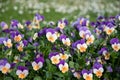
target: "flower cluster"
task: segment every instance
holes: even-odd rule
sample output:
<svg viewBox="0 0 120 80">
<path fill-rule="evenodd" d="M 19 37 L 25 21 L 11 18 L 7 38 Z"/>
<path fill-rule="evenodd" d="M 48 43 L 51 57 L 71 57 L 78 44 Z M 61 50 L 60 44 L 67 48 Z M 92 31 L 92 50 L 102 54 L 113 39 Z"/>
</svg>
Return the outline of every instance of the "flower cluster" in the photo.
<svg viewBox="0 0 120 80">
<path fill-rule="evenodd" d="M 0 60 L 0 71 L 1 71 L 0 75 L 4 75 L 14 79 L 20 78 L 21 79 L 29 79 L 27 80 L 36 79 L 44 79 L 53 80 L 58 78 L 61 79 L 69 80 L 73 79 L 95 80 L 100 79 L 112 79 L 118 75 L 115 74 L 119 74 L 119 71 L 114 72 L 119 65 L 120 59 L 119 60 L 120 47 L 120 35 L 119 37 L 120 31 L 120 15 L 115 16 L 117 17 L 112 17 L 106 18 L 102 16 L 98 17 L 96 21 L 94 22 L 90 22 L 90 20 L 86 18 L 79 18 L 74 22 L 73 22 L 71 26 L 66 19 L 60 19 L 56 25 L 43 25 L 42 22 L 45 18 L 43 16 L 37 13 L 34 17 L 33 20 L 27 21 L 23 25 L 17 20 L 12 20 L 9 27 L 4 21 L 0 23 L 1 28 L 0 31 L 2 33 L 0 36 L 0 55 L 1 53 Z"/>
</svg>

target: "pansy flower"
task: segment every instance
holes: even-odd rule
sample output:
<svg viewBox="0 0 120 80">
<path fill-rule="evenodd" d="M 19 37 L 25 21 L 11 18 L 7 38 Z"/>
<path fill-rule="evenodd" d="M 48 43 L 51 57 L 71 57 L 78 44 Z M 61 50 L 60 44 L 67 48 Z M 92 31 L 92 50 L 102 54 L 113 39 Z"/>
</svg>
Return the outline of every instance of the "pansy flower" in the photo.
<svg viewBox="0 0 120 80">
<path fill-rule="evenodd" d="M 61 61 L 62 60 L 67 60 L 68 59 L 70 55 L 63 53 L 59 53 Z"/>
<path fill-rule="evenodd" d="M 35 59 L 32 63 L 32 66 L 35 71 L 36 71 L 43 67 L 44 59 L 44 58 L 40 56 L 36 58 Z"/>
<path fill-rule="evenodd" d="M 75 71 L 74 73 L 73 71 L 73 76 L 77 78 L 78 79 L 82 78 L 81 77 L 81 72 L 79 71 Z"/>
<path fill-rule="evenodd" d="M 36 13 L 34 17 L 34 18 L 33 22 L 38 23 L 39 23 L 39 22 L 44 20 L 44 16 L 43 16 L 38 13 Z"/>
<path fill-rule="evenodd" d="M 58 26 L 60 29 L 64 29 L 65 26 L 68 25 L 68 21 L 65 19 L 63 20 L 59 20 L 58 22 Z"/>
<path fill-rule="evenodd" d="M 35 33 L 33 36 L 33 40 L 34 40 L 38 37 L 38 33 Z"/>
<path fill-rule="evenodd" d="M 9 38 L 5 37 L 0 37 L 0 44 L 3 44 L 3 41 L 5 41 Z"/>
<path fill-rule="evenodd" d="M 53 29 L 50 28 L 46 30 L 46 36 L 48 40 L 49 41 L 53 43 L 55 42 L 58 37 L 57 34 L 57 32 Z"/>
<path fill-rule="evenodd" d="M 19 22 L 17 26 L 19 27 L 17 28 L 23 29 L 25 27 L 20 23 Z"/>
<path fill-rule="evenodd" d="M 109 35 L 112 34 L 115 29 L 115 26 L 110 22 L 108 22 L 104 29 L 105 32 L 107 32 L 105 33 Z"/>
<path fill-rule="evenodd" d="M 109 53 L 107 48 L 105 47 L 101 48 L 101 49 L 98 53 L 103 55 L 105 59 L 105 60 L 109 60 L 110 56 L 110 53 Z"/>
<path fill-rule="evenodd" d="M 67 63 L 63 60 L 60 60 L 59 64 L 57 64 L 57 65 L 60 70 L 61 71 L 63 72 L 61 73 L 66 73 L 69 69 L 69 67 Z"/>
<path fill-rule="evenodd" d="M 92 70 L 88 70 L 84 69 L 82 71 L 83 78 L 86 80 L 93 80 L 93 77 Z"/>
<path fill-rule="evenodd" d="M 111 43 L 112 47 L 115 51 L 119 51 L 120 49 L 120 42 L 118 38 L 113 38 L 110 40 L 110 45 Z"/>
<path fill-rule="evenodd" d="M 81 52 L 86 52 L 87 46 L 86 42 L 85 44 L 85 39 L 80 39 L 82 40 L 79 40 L 74 43 L 77 49 Z"/>
<path fill-rule="evenodd" d="M 4 40 L 3 42 L 6 47 L 11 48 L 13 44 L 12 43 L 11 39 L 6 39 L 8 40 Z"/>
<path fill-rule="evenodd" d="M 26 78 L 29 72 L 28 73 L 28 68 L 23 66 L 18 66 L 16 73 L 18 76 L 18 78 L 22 79 Z"/>
<path fill-rule="evenodd" d="M 70 39 L 65 36 L 67 35 L 62 34 L 60 37 L 60 39 L 64 45 L 70 46 L 71 44 L 71 43 Z"/>
<path fill-rule="evenodd" d="M 32 30 L 33 27 L 31 23 L 33 22 L 30 21 L 26 21 L 25 23 L 25 27 L 26 26 L 28 30 Z"/>
<path fill-rule="evenodd" d="M 96 74 L 96 75 L 99 79 L 103 74 L 104 70 L 102 64 L 98 63 L 100 62 L 95 62 L 93 66 L 93 73 Z"/>
<path fill-rule="evenodd" d="M 13 38 L 15 42 L 20 42 L 22 40 L 23 36 L 23 35 L 18 32 L 18 31 L 14 31 L 10 33 L 11 38 Z"/>
<path fill-rule="evenodd" d="M 18 24 L 19 24 L 18 20 L 11 20 L 11 28 L 14 29 L 18 28 Z"/>
<path fill-rule="evenodd" d="M 116 20 L 117 18 L 120 22 L 120 15 L 119 13 L 116 17 Z"/>
<path fill-rule="evenodd" d="M 1 22 L 0 25 L 2 28 L 2 30 L 8 29 L 8 25 L 4 22 Z"/>
<path fill-rule="evenodd" d="M 78 20 L 77 20 L 80 25 L 83 26 L 88 26 L 89 24 L 89 20 L 85 18 L 78 18 Z"/>
<path fill-rule="evenodd" d="M 86 27 L 80 27 L 79 30 L 79 34 L 81 38 L 85 38 L 85 35 L 89 33 L 90 34 L 91 34 L 90 30 Z"/>
<path fill-rule="evenodd" d="M 11 65 L 10 65 L 6 59 L 1 59 L 0 62 L 0 71 L 4 74 L 8 73 L 10 70 Z"/>
<path fill-rule="evenodd" d="M 91 33 L 88 33 L 85 35 L 86 41 L 87 39 L 86 44 L 88 45 L 92 44 L 94 42 L 95 38 Z"/>
<path fill-rule="evenodd" d="M 51 60 L 52 64 L 58 64 L 60 61 L 60 56 L 58 52 L 51 52 L 49 55 L 49 59 Z"/>
</svg>

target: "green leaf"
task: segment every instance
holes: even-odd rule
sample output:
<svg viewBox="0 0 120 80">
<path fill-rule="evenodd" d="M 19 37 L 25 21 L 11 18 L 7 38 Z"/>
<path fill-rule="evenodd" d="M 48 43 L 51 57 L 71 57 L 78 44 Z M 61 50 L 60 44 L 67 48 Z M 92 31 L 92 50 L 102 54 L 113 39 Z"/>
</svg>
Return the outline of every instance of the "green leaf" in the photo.
<svg viewBox="0 0 120 80">
<path fill-rule="evenodd" d="M 4 80 L 14 80 L 10 77 L 5 77 Z"/>
<path fill-rule="evenodd" d="M 70 68 L 74 68 L 74 63 L 75 62 L 71 61 L 69 63 Z"/>
<path fill-rule="evenodd" d="M 34 79 L 35 80 L 41 80 L 43 79 L 39 76 L 35 76 Z"/>
</svg>

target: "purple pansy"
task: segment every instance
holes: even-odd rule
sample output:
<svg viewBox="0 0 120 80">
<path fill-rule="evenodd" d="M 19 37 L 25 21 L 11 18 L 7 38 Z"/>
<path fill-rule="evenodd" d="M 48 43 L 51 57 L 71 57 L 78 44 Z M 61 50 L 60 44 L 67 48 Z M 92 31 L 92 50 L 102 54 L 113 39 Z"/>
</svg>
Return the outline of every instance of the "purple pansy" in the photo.
<svg viewBox="0 0 120 80">
<path fill-rule="evenodd" d="M 55 42 L 58 37 L 57 33 L 55 29 L 50 28 L 46 30 L 46 36 L 48 40 L 49 41 L 53 43 Z"/>
<path fill-rule="evenodd" d="M 13 38 L 15 42 L 20 42 L 24 36 L 17 31 L 14 31 L 10 33 L 10 37 Z"/>
<path fill-rule="evenodd" d="M 98 63 L 100 62 L 95 62 L 93 66 L 93 73 L 96 74 L 96 75 L 99 79 L 102 75 L 104 71 L 102 64 Z"/>
<path fill-rule="evenodd" d="M 65 26 L 68 25 L 68 21 L 65 19 L 63 20 L 59 20 L 58 22 L 58 26 L 60 29 L 64 29 Z"/>
<path fill-rule="evenodd" d="M 18 66 L 17 69 L 16 73 L 18 76 L 18 78 L 22 79 L 26 78 L 29 73 L 28 68 L 24 66 Z"/>
<path fill-rule="evenodd" d="M 0 25 L 2 28 L 2 30 L 4 30 L 8 29 L 8 25 L 4 22 L 1 22 Z"/>
<path fill-rule="evenodd" d="M 117 38 L 113 38 L 110 40 L 110 45 L 111 43 L 112 47 L 115 51 L 119 51 L 120 49 L 120 40 Z"/>
<path fill-rule="evenodd" d="M 71 44 L 71 42 L 69 38 L 67 38 L 67 36 L 63 34 L 61 34 L 60 37 L 60 39 L 64 45 L 70 46 Z"/>
<path fill-rule="evenodd" d="M 59 64 L 57 64 L 58 67 L 62 73 L 66 73 L 69 69 L 69 67 L 67 63 L 63 60 L 60 60 Z"/>
<path fill-rule="evenodd" d="M 17 28 L 19 23 L 18 20 L 11 20 L 11 27 L 12 29 L 16 29 Z"/>
<path fill-rule="evenodd" d="M 79 50 L 81 51 L 79 52 L 86 52 L 87 46 L 86 42 L 85 44 L 85 39 L 83 39 L 76 41 L 74 44 L 74 46 Z"/>
<path fill-rule="evenodd" d="M 105 60 L 109 60 L 110 56 L 110 53 L 109 53 L 107 48 L 105 47 L 101 48 L 101 49 L 98 53 L 104 56 Z"/>
<path fill-rule="evenodd" d="M 60 61 L 60 56 L 58 52 L 50 52 L 49 55 L 49 59 L 51 60 L 52 64 L 58 64 Z"/>
<path fill-rule="evenodd" d="M 6 60 L 8 59 L 1 59 L 0 62 L 0 70 L 3 74 L 7 74 L 9 71 L 11 67 L 10 63 Z"/>
<path fill-rule="evenodd" d="M 44 60 L 43 56 L 38 56 L 40 57 L 36 57 L 34 61 L 32 62 L 32 66 L 35 71 L 36 71 L 43 67 Z"/>
<path fill-rule="evenodd" d="M 37 20 L 39 22 L 44 20 L 44 16 L 43 16 L 38 13 L 36 13 L 35 16 L 35 20 Z"/>
<path fill-rule="evenodd" d="M 82 72 L 83 78 L 86 80 L 92 80 L 93 78 L 92 70 L 83 69 Z"/>
<path fill-rule="evenodd" d="M 107 72 L 113 72 L 113 70 L 111 66 L 107 66 Z"/>
</svg>

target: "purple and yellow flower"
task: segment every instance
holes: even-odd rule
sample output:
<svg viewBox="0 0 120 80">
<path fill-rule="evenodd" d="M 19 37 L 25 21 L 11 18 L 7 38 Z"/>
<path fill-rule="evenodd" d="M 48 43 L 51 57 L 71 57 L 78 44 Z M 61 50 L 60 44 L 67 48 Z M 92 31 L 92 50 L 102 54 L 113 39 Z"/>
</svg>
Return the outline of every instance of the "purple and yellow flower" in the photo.
<svg viewBox="0 0 120 80">
<path fill-rule="evenodd" d="M 0 71 L 4 74 L 8 73 L 10 70 L 11 66 L 6 59 L 1 59 L 0 62 Z"/>
<path fill-rule="evenodd" d="M 11 28 L 14 29 L 18 28 L 18 24 L 19 24 L 18 20 L 11 20 Z"/>
<path fill-rule="evenodd" d="M 44 20 L 44 16 L 43 16 L 38 13 L 36 13 L 34 18 L 33 22 L 38 23 L 39 23 L 39 22 Z"/>
<path fill-rule="evenodd" d="M 85 38 L 85 35 L 89 33 L 90 34 L 91 34 L 90 30 L 86 27 L 80 27 L 79 30 L 79 34 L 81 38 Z"/>
<path fill-rule="evenodd" d="M 51 60 L 52 64 L 58 64 L 60 61 L 60 56 L 58 52 L 51 52 L 49 55 L 49 59 Z"/>
<path fill-rule="evenodd" d="M 6 39 L 8 40 L 4 40 L 3 42 L 6 47 L 11 48 L 13 44 L 12 43 L 11 39 Z"/>
<path fill-rule="evenodd" d="M 22 40 L 23 36 L 23 35 L 18 32 L 18 31 L 14 31 L 10 33 L 11 37 L 12 38 L 13 38 L 15 42 L 20 42 Z"/>
<path fill-rule="evenodd" d="M 2 28 L 2 30 L 8 29 L 8 25 L 4 22 L 1 22 L 0 25 Z"/>
<path fill-rule="evenodd" d="M 74 72 L 73 73 L 74 77 L 76 77 L 78 79 L 82 78 L 81 77 L 81 72 L 80 71 L 76 71 Z"/>
<path fill-rule="evenodd" d="M 107 48 L 105 47 L 101 48 L 101 49 L 98 53 L 104 56 L 105 60 L 109 60 L 110 56 L 110 53 L 109 53 Z"/>
<path fill-rule="evenodd" d="M 43 67 L 44 59 L 44 58 L 40 56 L 34 59 L 36 60 L 32 62 L 32 66 L 35 71 L 36 71 Z"/>
<path fill-rule="evenodd" d="M 88 45 L 92 44 L 94 42 L 95 38 L 92 34 L 88 33 L 85 35 L 86 41 L 87 39 L 86 44 Z"/>
<path fill-rule="evenodd" d="M 87 46 L 86 42 L 85 44 L 85 39 L 80 39 L 82 40 L 79 40 L 74 43 L 77 49 L 81 52 L 86 52 Z"/>
<path fill-rule="evenodd" d="M 61 73 L 66 73 L 69 69 L 69 67 L 67 63 L 63 60 L 60 60 L 59 64 L 57 64 L 57 65 L 60 70 L 61 71 L 63 72 Z"/>
<path fill-rule="evenodd" d="M 104 30 L 106 33 L 107 34 L 109 35 L 112 34 L 115 29 L 115 26 L 110 22 L 108 22 L 105 27 Z"/>
<path fill-rule="evenodd" d="M 16 73 L 18 76 L 18 78 L 22 79 L 26 78 L 29 73 L 28 70 L 28 68 L 23 66 L 18 66 Z"/>
<path fill-rule="evenodd" d="M 82 71 L 83 78 L 86 80 L 93 80 L 93 77 L 92 70 L 88 70 L 84 69 Z"/>
<path fill-rule="evenodd" d="M 57 34 L 57 32 L 53 29 L 50 28 L 46 30 L 46 36 L 48 40 L 49 41 L 53 43 L 55 42 L 58 37 Z"/>
<path fill-rule="evenodd" d="M 64 29 L 65 26 L 68 25 L 68 21 L 65 19 L 63 20 L 59 20 L 58 22 L 58 26 L 60 29 Z"/>
<path fill-rule="evenodd" d="M 62 60 L 67 60 L 68 59 L 70 55 L 63 53 L 59 53 L 61 61 Z"/>
<path fill-rule="evenodd" d="M 32 30 L 32 28 L 33 28 L 31 23 L 33 22 L 30 21 L 26 21 L 25 23 L 25 27 L 26 26 L 28 30 Z"/>
<path fill-rule="evenodd" d="M 85 18 L 78 18 L 78 20 L 77 20 L 80 25 L 83 26 L 88 26 L 89 24 L 89 20 Z"/>
<path fill-rule="evenodd" d="M 100 62 L 95 62 L 93 66 L 93 72 L 99 79 L 103 74 L 104 70 L 102 64 L 98 63 Z"/>
<path fill-rule="evenodd" d="M 112 47 L 115 51 L 119 51 L 120 49 L 120 40 L 117 38 L 113 38 L 110 40 L 110 45 L 111 43 Z"/>
<path fill-rule="evenodd" d="M 60 37 L 60 39 L 64 45 L 70 46 L 71 44 L 71 43 L 70 39 L 66 37 L 67 36 L 62 34 Z"/>
</svg>

